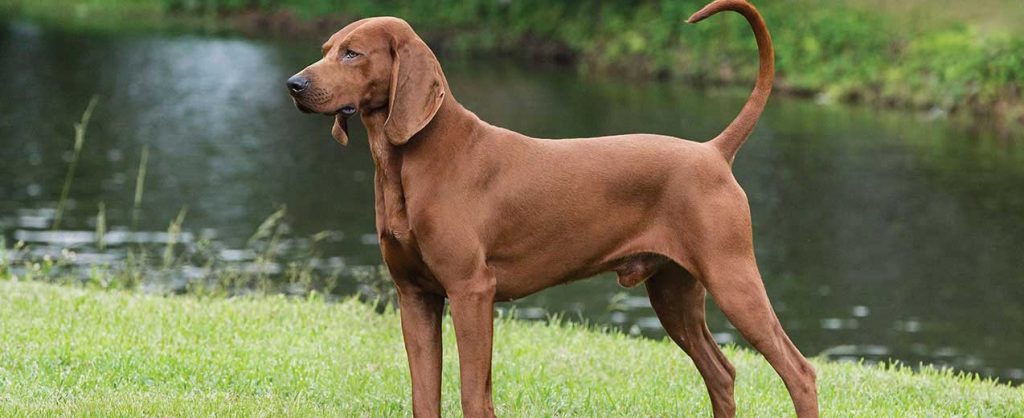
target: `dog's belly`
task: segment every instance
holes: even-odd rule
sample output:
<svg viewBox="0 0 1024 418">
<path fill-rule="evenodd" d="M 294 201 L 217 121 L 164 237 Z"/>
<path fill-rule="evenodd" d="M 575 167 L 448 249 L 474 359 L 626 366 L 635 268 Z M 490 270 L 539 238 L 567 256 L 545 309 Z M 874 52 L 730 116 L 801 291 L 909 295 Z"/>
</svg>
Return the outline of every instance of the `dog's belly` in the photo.
<svg viewBox="0 0 1024 418">
<path fill-rule="evenodd" d="M 605 242 L 583 241 L 573 243 L 562 241 L 533 242 L 527 241 L 519 249 L 531 248 L 529 251 L 493 251 L 488 259 L 488 264 L 493 270 L 496 280 L 496 295 L 499 300 L 519 299 L 546 288 L 587 278 L 609 271 L 616 273 L 619 284 L 625 287 L 635 287 L 654 275 L 665 265 L 674 261 L 670 250 L 664 247 L 663 234 L 656 230 L 637 231 L 625 237 L 612 235 Z"/>
<path fill-rule="evenodd" d="M 598 274 L 611 271 L 617 275 L 617 281 L 622 287 L 630 288 L 640 285 L 655 274 L 672 260 L 667 257 L 659 254 L 647 253 L 637 253 L 614 260 L 610 262 L 588 268 L 583 268 L 560 275 L 545 277 L 517 277 L 506 274 L 500 267 L 496 273 L 497 279 L 496 300 L 501 301 L 507 301 L 521 298 L 550 287 L 592 277 Z"/>
</svg>

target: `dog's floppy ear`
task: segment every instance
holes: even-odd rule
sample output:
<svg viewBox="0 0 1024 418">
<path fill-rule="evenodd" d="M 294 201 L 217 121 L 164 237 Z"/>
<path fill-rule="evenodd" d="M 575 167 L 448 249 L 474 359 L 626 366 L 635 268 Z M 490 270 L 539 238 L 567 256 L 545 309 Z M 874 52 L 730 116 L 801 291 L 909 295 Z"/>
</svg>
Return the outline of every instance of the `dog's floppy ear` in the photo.
<svg viewBox="0 0 1024 418">
<path fill-rule="evenodd" d="M 445 81 L 439 62 L 426 44 L 416 36 L 410 39 L 395 40 L 392 46 L 393 65 L 390 83 L 389 113 L 384 125 L 384 132 L 390 143 L 397 146 L 405 143 L 431 121 L 442 104 L 445 93 Z"/>
</svg>

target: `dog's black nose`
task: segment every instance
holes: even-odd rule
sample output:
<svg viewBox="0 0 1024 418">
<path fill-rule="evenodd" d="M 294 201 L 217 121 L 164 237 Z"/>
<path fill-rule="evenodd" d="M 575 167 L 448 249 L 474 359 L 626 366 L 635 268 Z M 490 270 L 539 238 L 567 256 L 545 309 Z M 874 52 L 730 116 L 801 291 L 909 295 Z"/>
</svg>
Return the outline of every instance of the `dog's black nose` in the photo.
<svg viewBox="0 0 1024 418">
<path fill-rule="evenodd" d="M 287 81 L 287 85 L 290 91 L 294 93 L 299 93 L 306 89 L 310 85 L 310 81 L 308 78 L 298 75 L 290 77 Z"/>
</svg>

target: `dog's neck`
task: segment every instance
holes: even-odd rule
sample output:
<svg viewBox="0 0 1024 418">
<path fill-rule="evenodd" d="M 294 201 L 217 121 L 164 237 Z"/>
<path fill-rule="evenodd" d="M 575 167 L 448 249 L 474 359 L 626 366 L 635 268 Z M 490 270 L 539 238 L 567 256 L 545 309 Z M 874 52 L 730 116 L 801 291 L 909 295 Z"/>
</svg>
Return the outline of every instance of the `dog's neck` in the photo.
<svg viewBox="0 0 1024 418">
<path fill-rule="evenodd" d="M 390 143 L 385 135 L 383 127 L 387 117 L 387 109 L 361 115 L 362 120 L 367 130 L 370 148 L 375 167 L 375 189 L 379 232 L 384 239 L 392 237 L 405 244 L 412 237 L 406 210 L 406 185 L 403 181 L 403 164 L 409 162 L 439 164 L 449 166 L 462 155 L 464 150 L 476 136 L 471 133 L 485 124 L 474 114 L 461 106 L 445 85 L 445 98 L 439 109 L 430 122 L 405 144 L 396 146 Z"/>
</svg>

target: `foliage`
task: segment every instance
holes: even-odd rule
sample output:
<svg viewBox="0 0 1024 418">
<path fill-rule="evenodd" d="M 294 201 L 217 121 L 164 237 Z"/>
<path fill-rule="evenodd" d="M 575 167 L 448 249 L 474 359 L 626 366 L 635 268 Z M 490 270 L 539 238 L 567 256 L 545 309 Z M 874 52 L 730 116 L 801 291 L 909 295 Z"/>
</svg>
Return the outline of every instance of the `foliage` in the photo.
<svg viewBox="0 0 1024 418">
<path fill-rule="evenodd" d="M 304 19 L 335 15 L 342 22 L 365 16 L 390 15 L 404 17 L 436 46 L 449 51 L 514 53 L 576 61 L 584 72 L 608 72 L 637 77 L 673 77 L 717 83 L 749 83 L 756 71 L 755 45 L 746 24 L 739 16 L 719 17 L 692 27 L 682 22 L 707 1 L 703 0 L 588 1 L 502 0 L 435 1 L 322 0 L 141 0 L 124 9 L 177 16 L 224 16 L 247 11 L 286 12 Z M 818 95 L 821 100 L 850 100 L 951 111 L 968 109 L 976 113 L 993 113 L 1024 122 L 1024 102 L 1020 91 L 1024 75 L 1024 36 L 1014 25 L 964 24 L 953 19 L 927 18 L 921 14 L 943 16 L 942 11 L 919 0 L 909 1 L 910 6 L 880 6 L 875 0 L 845 0 L 837 3 L 814 0 L 756 1 L 768 22 L 777 47 L 779 86 L 788 91 Z M 18 5 L 25 14 L 70 9 L 102 15 L 121 7 L 111 0 L 0 0 Z M 985 0 L 985 7 L 1024 17 L 1016 0 Z M 969 15 L 963 7 L 953 8 L 963 15 Z M 53 7 L 70 2 L 77 7 Z"/>
</svg>

